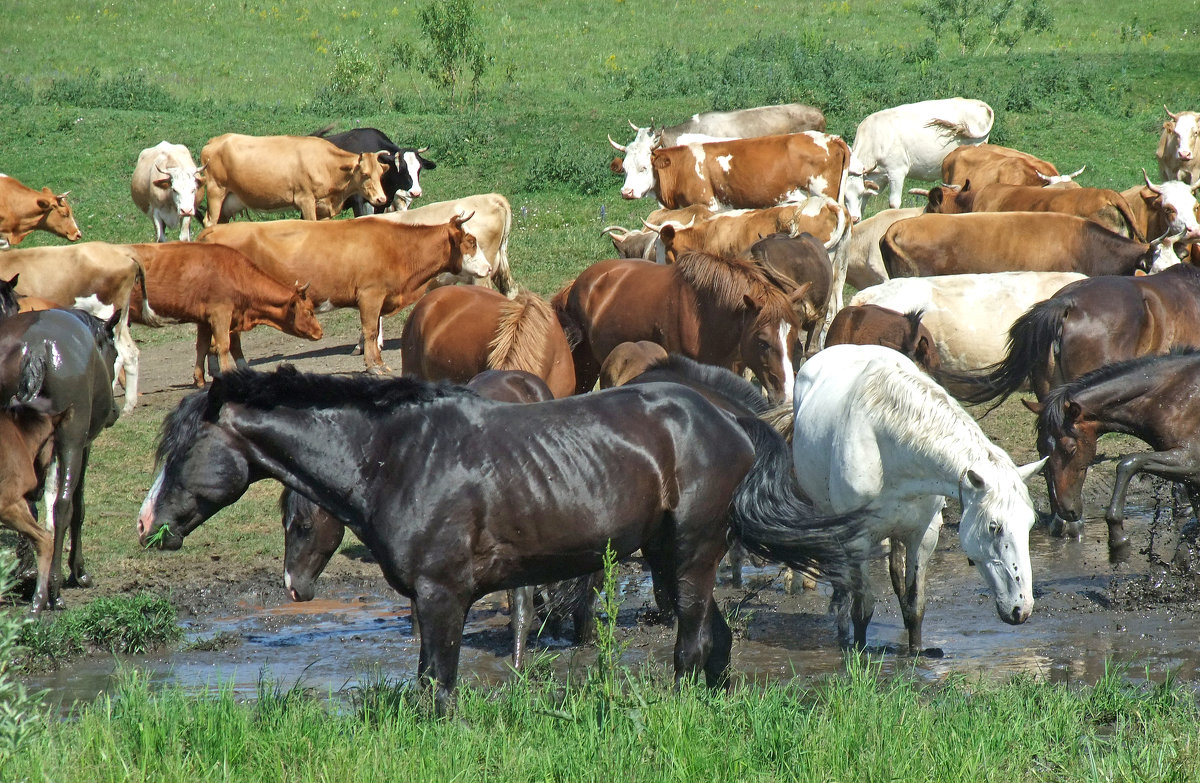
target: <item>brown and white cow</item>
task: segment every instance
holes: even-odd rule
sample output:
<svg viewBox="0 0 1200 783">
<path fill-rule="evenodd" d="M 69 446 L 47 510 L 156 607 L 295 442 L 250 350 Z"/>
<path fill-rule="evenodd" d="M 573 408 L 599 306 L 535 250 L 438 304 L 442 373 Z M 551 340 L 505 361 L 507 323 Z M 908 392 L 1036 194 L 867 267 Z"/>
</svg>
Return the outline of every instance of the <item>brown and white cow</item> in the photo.
<svg viewBox="0 0 1200 783">
<path fill-rule="evenodd" d="M 770 207 L 801 200 L 813 195 L 823 195 L 840 202 L 850 156 L 849 147 L 841 138 L 815 131 L 681 146 L 654 150 L 651 155 L 654 176 L 653 189 L 661 205 L 673 209 L 702 204 L 714 210 Z M 627 198 L 639 198 L 638 194 L 622 194 Z"/>
<path fill-rule="evenodd" d="M 1069 175 L 1060 175 L 1058 169 L 1051 163 L 1019 150 L 998 145 L 986 143 L 978 145 L 958 147 L 950 152 L 943 161 L 940 177 L 945 184 L 964 186 L 969 180 L 973 188 L 978 189 L 994 184 L 1042 186 L 1051 185 L 1073 185 L 1074 178 L 1083 172 L 1085 167 Z"/>
<path fill-rule="evenodd" d="M 642 198 L 652 189 L 654 178 L 651 156 L 655 149 L 672 147 L 689 143 L 751 138 L 808 131 L 824 132 L 826 128 L 825 117 L 819 109 L 804 104 L 795 103 L 757 107 L 733 111 L 717 111 L 695 114 L 683 123 L 665 128 L 639 127 L 630 122 L 636 137 L 627 145 L 619 145 L 609 136 L 609 144 L 624 155 L 624 159 L 615 159 L 611 166 L 614 173 L 625 173 L 626 177 L 622 190 L 622 197 L 630 199 Z"/>
<path fill-rule="evenodd" d="M 287 334 L 312 340 L 321 339 L 323 332 L 303 285 L 286 285 L 265 274 L 240 252 L 222 245 L 203 243 L 131 244 L 145 272 L 146 289 L 159 318 L 197 324 L 196 357 L 192 382 L 198 387 L 205 384 L 204 362 L 207 355 L 214 349 L 222 372 L 234 370 L 236 361 L 243 361 L 239 334 L 261 324 L 269 325 Z M 136 290 L 131 297 L 131 320 L 142 324 L 142 297 Z"/>
<path fill-rule="evenodd" d="M 511 299 L 516 296 L 518 288 L 512 275 L 507 254 L 507 245 L 511 229 L 512 209 L 507 199 L 499 193 L 487 193 L 434 203 L 405 211 L 387 213 L 380 216 L 395 223 L 407 225 L 435 225 L 444 224 L 457 215 L 472 215 L 465 227 L 476 237 L 480 251 L 492 262 L 492 274 L 488 278 L 500 293 Z M 480 280 L 466 271 L 457 275 L 445 273 L 439 276 L 430 287 Z"/>
<path fill-rule="evenodd" d="M 1200 113 L 1189 111 L 1171 113 L 1164 104 L 1164 109 L 1170 117 L 1164 122 L 1162 134 L 1155 154 L 1159 164 L 1161 179 L 1166 180 L 1178 180 L 1188 184 L 1200 184 Z"/>
<path fill-rule="evenodd" d="M 973 212 L 1051 212 L 1073 215 L 1091 220 L 1123 236 L 1140 240 L 1146 237 L 1125 198 L 1114 190 L 1095 188 L 1083 188 L 1063 189 L 1038 186 L 994 184 L 976 189 L 974 181 L 969 181 L 962 186 L 942 185 L 929 189 L 927 212 L 941 214 L 959 214 Z"/>
<path fill-rule="evenodd" d="M 1132 211 L 1138 228 L 1144 236 L 1159 236 L 1166 234 L 1171 245 L 1178 243 L 1193 244 L 1200 240 L 1200 222 L 1197 218 L 1197 200 L 1195 194 L 1200 187 L 1200 179 L 1190 186 L 1177 180 L 1164 182 L 1158 185 L 1151 182 L 1143 169 L 1145 186 L 1136 186 L 1120 193 Z"/>
<path fill-rule="evenodd" d="M 74 242 L 81 238 L 81 232 L 76 223 L 71 209 L 66 200 L 69 191 L 56 195 L 47 187 L 38 191 L 23 184 L 16 179 L 0 173 L 0 249 L 17 245 L 30 233 L 36 229 L 50 232 Z"/>
<path fill-rule="evenodd" d="M 479 278 L 491 275 L 491 264 L 472 233 L 463 227 L 473 216 L 453 216 L 447 223 L 431 226 L 397 224 L 381 216 L 366 216 L 350 220 L 312 222 L 296 220 L 234 223 L 208 227 L 198 237 L 199 241 L 228 245 L 247 255 L 263 272 L 288 285 L 296 282 L 309 286 L 307 292 L 319 312 L 340 307 L 357 307 L 365 340 L 364 356 L 368 372 L 389 372 L 382 359 L 382 319 L 414 303 L 438 274 L 467 272 Z"/>
<path fill-rule="evenodd" d="M 1010 271 L 1042 271 L 1081 272 L 1089 275 L 1132 274 L 1137 270 L 1158 271 L 1177 261 L 1162 251 L 1161 241 L 1145 244 L 1119 235 L 1089 220 L 1070 215 L 1032 212 L 1004 212 L 951 215 L 925 214 L 895 223 L 884 234 L 880 241 L 881 254 L 890 277 L 923 277 L 937 275 Z"/>
<path fill-rule="evenodd" d="M 191 241 L 190 223 L 196 213 L 197 191 L 202 185 L 202 171 L 197 168 L 187 147 L 163 141 L 154 147 L 145 149 L 139 155 L 131 182 L 131 197 L 137 207 L 151 218 L 155 227 L 157 242 L 166 242 L 165 229 L 180 226 L 179 240 Z"/>
<path fill-rule="evenodd" d="M 77 245 L 11 250 L 0 255 L 0 280 L 20 274 L 16 289 L 18 293 L 48 300 L 60 307 L 76 307 L 88 300 L 103 306 L 110 306 L 122 312 L 114 336 L 118 357 L 114 373 L 123 369 L 125 394 L 124 413 L 132 410 L 137 400 L 139 351 L 129 329 L 130 298 L 135 286 L 142 285 L 145 298 L 145 276 L 141 265 L 130 247 L 101 242 L 90 242 Z M 152 308 L 146 306 L 143 317 L 148 324 L 162 325 Z"/>
<path fill-rule="evenodd" d="M 210 140 L 200 152 L 201 163 L 206 173 L 207 212 L 205 226 L 226 222 L 243 208 L 262 210 L 299 209 L 304 220 L 318 220 L 339 214 L 349 195 L 360 194 L 375 207 L 384 208 L 386 199 L 380 179 L 387 167 L 376 152 L 354 153 L 343 150 L 325 139 L 308 136 L 250 136 L 238 134 L 224 134 Z"/>
</svg>

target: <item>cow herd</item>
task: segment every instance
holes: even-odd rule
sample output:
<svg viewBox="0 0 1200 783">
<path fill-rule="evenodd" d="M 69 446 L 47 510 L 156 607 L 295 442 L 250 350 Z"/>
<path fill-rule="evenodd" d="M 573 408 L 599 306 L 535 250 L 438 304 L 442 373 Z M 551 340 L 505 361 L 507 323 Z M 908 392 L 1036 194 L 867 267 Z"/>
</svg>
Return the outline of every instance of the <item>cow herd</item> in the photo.
<svg viewBox="0 0 1200 783">
<path fill-rule="evenodd" d="M 130 191 L 135 203 L 153 221 L 156 243 L 116 245 L 99 242 L 0 253 L 0 279 L 22 296 L 21 307 L 82 307 L 113 321 L 116 347 L 111 385 L 124 384 L 126 412 L 136 403 L 137 349 L 128 335 L 128 319 L 156 326 L 165 319 L 198 323 L 194 384 L 203 387 L 208 354 L 228 373 L 242 357 L 239 335 L 260 322 L 311 340 L 323 335 L 314 313 L 344 306 L 359 310 L 367 372 L 390 373 L 382 354 L 382 318 L 416 303 L 403 331 L 401 373 L 425 380 L 465 383 L 484 370 L 523 371 L 539 377 L 556 397 L 584 394 L 634 378 L 667 351 L 738 372 L 752 371 L 771 403 L 799 404 L 796 367 L 828 343 L 879 344 L 904 352 L 954 394 L 977 401 L 1012 392 L 988 375 L 1005 362 L 1018 325 L 1034 305 L 1103 277 L 1155 273 L 1177 265 L 1199 240 L 1196 113 L 1169 113 L 1158 149 L 1160 183 L 1145 175 L 1125 192 L 1084 187 L 1034 155 L 988 143 L 995 112 L 983 101 L 954 98 L 904 105 L 874 113 L 859 123 L 853 144 L 828 133 L 821 111 L 798 104 L 699 114 L 674 127 L 637 127 L 630 143 L 608 142 L 622 154 L 610 167 L 625 177 L 619 193 L 630 201 L 653 193 L 659 205 L 637 228 L 607 227 L 620 258 L 593 263 L 548 301 L 516 286 L 506 257 L 512 210 L 505 197 L 491 193 L 408 210 L 421 191 L 419 172 L 435 168 L 422 149 L 403 149 L 375 129 L 296 136 L 218 135 L 202 148 L 197 166 L 187 148 L 165 142 L 138 155 Z M 74 242 L 81 237 L 64 197 L 0 176 L 0 240 L 14 247 L 33 229 L 48 230 Z M 32 504 L 43 486 L 60 484 L 43 424 L 0 437 L 21 440 L 21 466 L 10 467 Z M 303 220 L 228 221 L 244 209 L 299 209 Z M 922 209 L 899 209 L 906 178 L 932 182 Z M 28 390 L 21 366 L 0 379 L 4 400 Z M 889 208 L 863 221 L 864 205 L 887 185 Z M 33 608 L 58 604 L 57 578 L 52 575 Z M 1036 345 L 1052 362 L 1064 348 L 1054 335 Z M 1181 343 L 1167 339 L 1132 353 L 1167 352 Z M 190 242 L 201 196 L 205 197 L 204 228 Z M 1194 285 L 1189 276 L 1171 271 L 1160 285 Z M 490 280 L 501 293 L 448 283 Z M 859 292 L 842 308 L 846 281 Z M 356 218 L 328 221 L 350 207 Z M 164 242 L 177 226 L 181 242 Z"/>
</svg>

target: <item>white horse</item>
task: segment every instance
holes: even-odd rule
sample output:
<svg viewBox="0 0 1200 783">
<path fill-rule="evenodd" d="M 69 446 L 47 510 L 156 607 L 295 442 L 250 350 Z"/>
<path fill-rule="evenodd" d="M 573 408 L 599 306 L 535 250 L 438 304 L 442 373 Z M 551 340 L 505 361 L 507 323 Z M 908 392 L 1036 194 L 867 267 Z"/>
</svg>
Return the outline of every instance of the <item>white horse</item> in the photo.
<svg viewBox="0 0 1200 783">
<path fill-rule="evenodd" d="M 891 538 L 890 574 L 908 634 L 910 654 L 919 654 L 926 599 L 927 565 L 939 539 L 945 496 L 959 497 L 964 507 L 959 529 L 962 549 L 975 565 L 993 594 L 1000 619 L 1012 625 L 1028 620 L 1034 605 L 1028 537 L 1036 517 L 1025 481 L 1040 471 L 1044 460 L 1018 468 L 1006 452 L 993 444 L 965 410 L 904 355 L 880 346 L 838 345 L 821 351 L 803 366 L 795 383 L 794 466 L 801 488 L 823 515 L 859 515 L 878 543 Z M 840 643 L 849 644 L 849 620 L 854 620 L 854 645 L 863 647 L 875 603 L 868 577 L 869 562 L 863 561 L 850 597 L 834 594 Z"/>
</svg>

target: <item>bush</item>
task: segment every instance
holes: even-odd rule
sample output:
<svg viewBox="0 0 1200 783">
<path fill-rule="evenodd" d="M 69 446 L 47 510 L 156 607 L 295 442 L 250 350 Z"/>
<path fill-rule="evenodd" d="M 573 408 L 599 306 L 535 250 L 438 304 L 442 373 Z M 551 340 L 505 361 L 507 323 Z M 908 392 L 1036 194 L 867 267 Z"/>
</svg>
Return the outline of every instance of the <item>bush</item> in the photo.
<svg viewBox="0 0 1200 783">
<path fill-rule="evenodd" d="M 926 0 L 917 7 L 917 12 L 924 18 L 935 38 L 941 38 L 944 29 L 950 28 L 958 39 L 961 54 L 970 54 L 986 41 L 985 51 L 993 44 L 997 44 L 1010 53 L 1026 32 L 1044 32 L 1053 25 L 1053 17 L 1044 0 L 985 0 Z M 1012 18 L 1016 10 L 1016 19 Z"/>
<path fill-rule="evenodd" d="M 531 157 L 523 189 L 534 192 L 548 190 L 557 185 L 566 185 L 573 191 L 582 195 L 596 195 L 610 187 L 612 182 L 609 167 L 611 157 L 607 149 L 594 144 L 581 143 L 572 137 L 564 138 L 560 137 Z"/>
<path fill-rule="evenodd" d="M 425 73 L 442 87 L 448 88 L 452 97 L 469 70 L 471 76 L 473 90 L 477 90 L 487 59 L 481 44 L 482 39 L 476 10 L 470 0 L 432 0 L 419 11 L 420 25 L 432 48 L 432 56 L 424 69 Z"/>
<path fill-rule="evenodd" d="M 168 92 L 158 85 L 151 83 L 143 72 L 135 70 L 127 71 L 106 79 L 101 78 L 98 69 L 93 67 L 81 75 L 65 77 L 54 80 L 46 90 L 42 100 L 48 103 L 68 104 L 88 108 L 103 108 L 123 110 L 160 110 L 171 106 L 173 102 Z"/>
</svg>

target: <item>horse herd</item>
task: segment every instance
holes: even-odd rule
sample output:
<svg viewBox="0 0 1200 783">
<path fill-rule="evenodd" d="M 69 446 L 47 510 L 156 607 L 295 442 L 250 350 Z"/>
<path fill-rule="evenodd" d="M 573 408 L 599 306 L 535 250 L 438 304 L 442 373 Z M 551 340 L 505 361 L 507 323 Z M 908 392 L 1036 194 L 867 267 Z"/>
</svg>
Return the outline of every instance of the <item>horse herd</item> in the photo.
<svg viewBox="0 0 1200 783">
<path fill-rule="evenodd" d="M 960 542 L 991 593 L 1002 622 L 1023 624 L 1035 607 L 1028 537 L 1037 517 L 1025 481 L 1045 469 L 1052 510 L 1071 524 L 1082 520 L 1080 488 L 1100 434 L 1133 433 L 1156 451 L 1122 458 L 1107 519 L 1113 548 L 1124 545 L 1122 504 L 1130 476 L 1140 470 L 1184 482 L 1196 500 L 1200 463 L 1192 398 L 1200 339 L 1200 271 L 1185 263 L 1145 277 L 1071 277 L 1061 289 L 1019 301 L 1003 356 L 965 362 L 948 345 L 971 331 L 1005 332 L 1004 315 L 985 311 L 986 329 L 951 316 L 938 326 L 933 288 L 920 308 L 841 311 L 839 264 L 859 224 L 827 242 L 795 229 L 754 239 L 735 255 L 663 247 L 704 219 L 650 224 L 662 263 L 626 258 L 592 263 L 548 301 L 515 287 L 509 296 L 471 285 L 438 288 L 420 298 L 403 328 L 399 378 L 230 370 L 184 400 L 163 422 L 155 479 L 136 520 L 139 542 L 168 549 L 262 478 L 284 484 L 285 586 L 293 600 L 307 600 L 347 527 L 373 552 L 389 585 L 411 599 L 420 631 L 419 679 L 435 683 L 439 710 L 452 704 L 465 615 L 473 602 L 495 590 L 511 590 L 518 664 L 536 597 L 556 595 L 585 634 L 594 578 L 608 550 L 623 558 L 640 549 L 651 572 L 660 606 L 676 616 L 675 672 L 719 685 L 729 669 L 732 636 L 713 598 L 718 564 L 732 544 L 830 581 L 840 643 L 863 647 L 875 603 L 867 567 L 886 552 L 912 653 L 921 652 L 929 560 L 939 539 L 946 497 L 961 502 Z M 70 529 L 69 580 L 87 585 L 81 549 L 82 489 L 90 441 L 119 414 L 112 400 L 117 320 L 55 310 L 17 314 L 14 292 L 0 286 L 0 399 L 12 399 L 0 424 L 4 452 L 0 520 L 30 538 L 38 555 L 33 610 L 60 606 L 62 537 Z M 1035 393 L 1040 461 L 1020 467 L 987 437 L 960 403 L 1000 399 L 1027 387 Z M 33 503 L 44 492 L 46 524 L 37 524 Z M 964 306 L 987 310 L 977 295 Z"/>
</svg>

